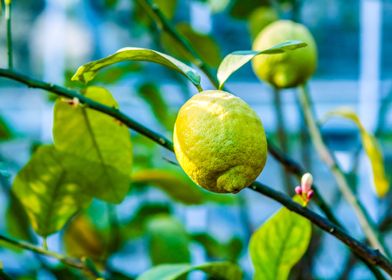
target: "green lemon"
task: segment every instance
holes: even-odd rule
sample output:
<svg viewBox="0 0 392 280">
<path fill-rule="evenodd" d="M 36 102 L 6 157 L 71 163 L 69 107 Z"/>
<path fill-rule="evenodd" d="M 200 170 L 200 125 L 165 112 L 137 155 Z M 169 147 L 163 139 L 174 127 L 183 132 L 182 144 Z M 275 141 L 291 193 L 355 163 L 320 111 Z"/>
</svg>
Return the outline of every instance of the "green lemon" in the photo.
<svg viewBox="0 0 392 280">
<path fill-rule="evenodd" d="M 248 104 L 241 99 L 227 92 L 215 90 L 198 93 L 185 103 L 179 111 L 174 128 L 174 148 L 177 159 L 185 172 L 195 183 L 208 190 L 220 193 L 235 193 L 248 186 L 256 179 L 264 167 L 267 155 L 267 146 L 265 133 L 260 119 Z"/>
<path fill-rule="evenodd" d="M 253 50 L 261 50 L 269 48 L 279 43 L 289 40 L 300 40 L 306 42 L 309 46 L 292 51 L 280 54 L 270 55 L 260 55 L 255 57 L 252 62 L 255 74 L 262 80 L 267 82 L 278 88 L 285 88 L 294 87 L 306 82 L 315 71 L 317 62 L 317 49 L 315 41 L 312 35 L 304 25 L 288 20 L 280 20 L 269 25 L 262 30 L 255 39 L 253 43 Z"/>
</svg>

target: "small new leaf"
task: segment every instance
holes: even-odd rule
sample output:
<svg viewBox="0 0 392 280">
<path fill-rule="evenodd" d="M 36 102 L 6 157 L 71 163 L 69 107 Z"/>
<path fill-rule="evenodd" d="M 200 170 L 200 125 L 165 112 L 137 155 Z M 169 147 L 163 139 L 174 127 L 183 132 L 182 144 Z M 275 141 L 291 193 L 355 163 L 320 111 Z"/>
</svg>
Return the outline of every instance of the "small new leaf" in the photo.
<svg viewBox="0 0 392 280">
<path fill-rule="evenodd" d="M 73 81 L 79 81 L 85 83 L 87 83 L 92 80 L 101 69 L 120 62 L 129 61 L 147 61 L 156 63 L 167 67 L 178 72 L 183 75 L 195 85 L 200 90 L 200 75 L 192 68 L 180 61 L 170 56 L 151 49 L 128 47 L 119 50 L 115 53 L 104 58 L 90 62 L 79 67 L 77 71 L 72 78 Z"/>
<path fill-rule="evenodd" d="M 249 245 L 250 256 L 255 269 L 254 280 L 274 280 L 276 279 L 283 280 L 288 278 L 290 270 L 300 259 L 307 250 L 311 236 L 311 223 L 306 219 L 292 212 L 285 208 L 282 208 L 256 231 L 251 238 Z"/>
<path fill-rule="evenodd" d="M 324 119 L 324 121 L 330 118 L 335 116 L 342 117 L 346 119 L 351 120 L 358 128 L 360 132 L 363 147 L 370 161 L 372 169 L 374 186 L 375 186 L 375 191 L 378 197 L 384 197 L 388 193 L 389 189 L 389 184 L 386 176 L 385 171 L 384 163 L 382 153 L 378 143 L 374 136 L 368 133 L 362 124 L 359 118 L 354 112 L 349 109 L 345 108 L 342 108 L 329 112 Z"/>
<path fill-rule="evenodd" d="M 261 51 L 254 51 L 250 50 L 242 51 L 236 51 L 229 54 L 223 59 L 218 69 L 217 76 L 219 83 L 219 88 L 222 88 L 227 79 L 235 72 L 253 58 L 258 55 L 264 54 L 268 55 L 277 54 L 298 49 L 308 45 L 304 42 L 296 40 L 291 40 L 283 42 L 272 47 Z"/>
</svg>

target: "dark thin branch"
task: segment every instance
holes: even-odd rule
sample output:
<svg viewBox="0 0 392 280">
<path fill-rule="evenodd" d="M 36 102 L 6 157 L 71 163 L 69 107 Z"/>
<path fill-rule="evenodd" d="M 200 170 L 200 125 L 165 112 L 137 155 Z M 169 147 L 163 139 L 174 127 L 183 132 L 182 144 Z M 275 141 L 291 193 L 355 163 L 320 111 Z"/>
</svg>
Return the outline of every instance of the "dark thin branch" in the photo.
<svg viewBox="0 0 392 280">
<path fill-rule="evenodd" d="M 378 266 L 392 276 L 392 265 L 386 257 L 377 250 L 374 250 L 350 236 L 338 226 L 323 217 L 293 201 L 290 197 L 283 193 L 274 190 L 258 182 L 254 182 L 250 189 L 251 189 L 273 199 L 292 211 L 306 218 L 318 227 L 334 236 L 348 246 L 352 251 L 365 260 L 369 264 Z M 78 98 L 81 103 L 90 108 L 101 112 L 111 116 L 120 121 L 132 129 L 149 138 L 160 145 L 173 152 L 173 145 L 171 141 L 138 123 L 118 110 L 104 105 L 82 95 L 75 91 L 41 81 L 29 78 L 28 76 L 22 75 L 16 72 L 4 69 L 0 69 L 0 76 L 14 80 L 33 88 L 40 88 L 71 99 Z"/>
</svg>

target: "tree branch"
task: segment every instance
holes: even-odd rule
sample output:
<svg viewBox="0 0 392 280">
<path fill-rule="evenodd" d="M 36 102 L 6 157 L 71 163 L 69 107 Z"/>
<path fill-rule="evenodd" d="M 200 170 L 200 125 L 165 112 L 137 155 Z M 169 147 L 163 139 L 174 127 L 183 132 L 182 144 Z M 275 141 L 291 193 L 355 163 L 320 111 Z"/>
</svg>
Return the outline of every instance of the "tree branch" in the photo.
<svg viewBox="0 0 392 280">
<path fill-rule="evenodd" d="M 0 240 L 13 245 L 19 248 L 28 250 L 39 254 L 48 256 L 56 259 L 69 266 L 79 269 L 87 271 L 92 274 L 96 277 L 101 277 L 99 273 L 95 269 L 91 269 L 86 263 L 86 262 L 80 259 L 74 258 L 60 254 L 59 253 L 47 250 L 24 241 L 14 239 L 6 236 L 0 233 Z"/>
<path fill-rule="evenodd" d="M 249 188 L 264 195 L 273 199 L 292 211 L 306 218 L 323 230 L 334 236 L 345 244 L 355 253 L 365 260 L 369 264 L 378 266 L 392 276 L 392 265 L 386 257 L 377 250 L 372 249 L 352 237 L 339 227 L 323 217 L 293 201 L 290 197 L 283 193 L 274 190 L 258 182 L 254 182 Z M 115 108 L 109 107 L 95 101 L 84 96 L 75 91 L 34 79 L 10 70 L 0 69 L 0 76 L 22 83 L 32 88 L 40 88 L 54 93 L 60 96 L 66 97 L 71 99 L 78 98 L 81 103 L 94 110 L 107 114 L 120 121 L 132 129 L 149 138 L 160 145 L 173 152 L 173 145 L 171 141 L 159 134 L 142 125 Z"/>
</svg>

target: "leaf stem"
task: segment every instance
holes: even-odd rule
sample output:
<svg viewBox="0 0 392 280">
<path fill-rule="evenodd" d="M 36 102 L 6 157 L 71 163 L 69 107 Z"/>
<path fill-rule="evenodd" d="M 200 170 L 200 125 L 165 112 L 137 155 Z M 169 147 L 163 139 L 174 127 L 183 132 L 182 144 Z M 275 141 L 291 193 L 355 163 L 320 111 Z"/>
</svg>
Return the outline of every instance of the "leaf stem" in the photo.
<svg viewBox="0 0 392 280">
<path fill-rule="evenodd" d="M 13 69 L 13 54 L 12 35 L 11 15 L 12 10 L 12 6 L 11 1 L 5 1 L 5 14 L 6 24 L 7 44 L 7 51 L 8 63 L 8 67 L 9 69 Z"/>
<path fill-rule="evenodd" d="M 312 211 L 291 200 L 291 198 L 285 194 L 274 190 L 258 182 L 254 182 L 249 188 L 267 196 L 278 202 L 292 211 L 308 219 L 318 227 L 334 236 L 345 244 L 355 253 L 368 264 L 378 266 L 392 276 L 392 263 L 381 253 L 377 250 L 372 249 L 350 236 L 340 227 L 336 224 L 324 218 Z M 55 85 L 36 80 L 29 77 L 10 70 L 0 68 L 0 77 L 3 77 L 20 82 L 32 88 L 38 88 L 55 93 L 60 96 L 66 97 L 71 99 L 76 98 L 86 106 L 94 110 L 107 114 L 120 121 L 129 127 L 169 150 L 174 151 L 172 142 L 163 136 L 142 125 L 115 108 L 109 107 L 86 97 L 72 90 Z M 282 157 L 284 161 L 290 163 L 289 168 L 294 169 L 297 173 L 302 169 L 294 162 L 291 159 Z M 281 157 L 283 156 L 276 149 L 274 152 Z M 44 250 L 41 248 L 37 248 L 33 245 L 33 249 Z"/>
<path fill-rule="evenodd" d="M 319 128 L 317 124 L 309 94 L 309 93 L 305 85 L 299 86 L 299 98 L 312 141 L 321 158 L 330 169 L 335 178 L 335 179 L 340 190 L 345 198 L 352 206 L 358 218 L 360 224 L 371 246 L 380 250 L 386 255 L 386 250 L 379 240 L 379 235 L 375 227 L 373 222 L 363 206 L 357 198 L 348 184 L 344 174 L 324 142 Z"/>
</svg>

